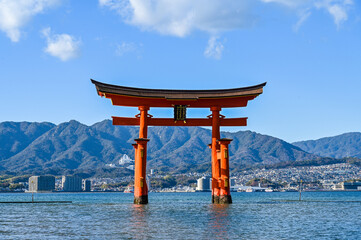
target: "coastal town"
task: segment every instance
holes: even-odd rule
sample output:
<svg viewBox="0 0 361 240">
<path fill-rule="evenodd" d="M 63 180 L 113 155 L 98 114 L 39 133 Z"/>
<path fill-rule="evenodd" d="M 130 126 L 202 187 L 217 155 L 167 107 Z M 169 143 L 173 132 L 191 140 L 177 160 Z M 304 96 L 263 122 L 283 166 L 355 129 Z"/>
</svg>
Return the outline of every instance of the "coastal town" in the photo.
<svg viewBox="0 0 361 240">
<path fill-rule="evenodd" d="M 318 166 L 298 167 L 275 169 L 252 169 L 239 172 L 231 173 L 231 187 L 232 191 L 264 191 L 268 190 L 277 191 L 298 191 L 301 183 L 303 191 L 328 191 L 357 190 L 361 191 L 361 167 L 347 163 Z M 133 175 L 116 178 L 108 178 L 96 177 L 85 179 L 75 176 L 50 176 L 46 181 L 50 181 L 52 186 L 46 190 L 57 192 L 79 192 L 83 191 L 90 192 L 132 192 Z M 150 192 L 183 192 L 210 191 L 210 185 L 211 173 L 199 173 L 193 172 L 182 174 L 158 173 L 156 169 L 151 169 L 147 175 L 147 180 Z M 32 191 L 31 182 L 34 181 L 34 177 L 25 176 L 21 177 L 11 177 L 7 179 L 3 175 L 0 181 L 0 191 L 5 192 L 19 192 Z M 132 168 L 132 160 L 126 155 L 120 162 L 120 166 L 127 168 Z"/>
</svg>

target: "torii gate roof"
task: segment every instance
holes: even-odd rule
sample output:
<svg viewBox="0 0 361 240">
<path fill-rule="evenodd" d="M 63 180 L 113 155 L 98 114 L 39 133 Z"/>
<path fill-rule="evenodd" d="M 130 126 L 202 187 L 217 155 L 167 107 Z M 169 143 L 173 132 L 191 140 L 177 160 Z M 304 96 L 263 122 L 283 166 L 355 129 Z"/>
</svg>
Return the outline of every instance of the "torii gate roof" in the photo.
<svg viewBox="0 0 361 240">
<path fill-rule="evenodd" d="M 129 87 L 113 85 L 100 82 L 91 79 L 91 83 L 95 84 L 98 94 L 112 100 L 113 105 L 137 107 L 139 106 L 158 107 L 172 107 L 175 105 L 186 105 L 189 107 L 199 108 L 220 107 L 224 108 L 231 107 L 246 107 L 248 101 L 252 100 L 263 92 L 263 88 L 267 83 L 263 83 L 258 85 L 246 87 L 229 89 L 205 90 L 179 90 L 157 89 L 150 89 Z"/>
</svg>

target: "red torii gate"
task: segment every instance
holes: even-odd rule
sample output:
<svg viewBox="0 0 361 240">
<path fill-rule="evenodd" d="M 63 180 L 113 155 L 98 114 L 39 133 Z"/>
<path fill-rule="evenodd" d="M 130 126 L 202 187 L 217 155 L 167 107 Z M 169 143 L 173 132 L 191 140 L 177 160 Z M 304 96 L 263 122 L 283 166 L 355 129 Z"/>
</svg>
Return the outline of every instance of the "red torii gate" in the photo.
<svg viewBox="0 0 361 240">
<path fill-rule="evenodd" d="M 247 126 L 247 118 L 225 118 L 220 112 L 222 108 L 242 107 L 246 107 L 249 100 L 252 100 L 262 93 L 266 83 L 248 87 L 231 89 L 209 90 L 174 90 L 152 89 L 135 88 L 106 84 L 91 79 L 91 81 L 96 87 L 98 95 L 111 99 L 113 105 L 121 106 L 138 107 L 140 113 L 133 118 L 123 117 L 113 117 L 113 125 L 129 125 L 140 126 L 139 137 L 133 145 L 135 149 L 134 203 L 137 204 L 148 204 L 148 189 L 146 181 L 146 165 L 147 143 L 148 142 L 147 135 L 148 126 L 212 126 L 212 142 L 209 146 L 212 151 L 212 203 L 232 203 L 232 199 L 230 194 L 229 173 L 229 161 L 228 146 L 233 139 L 220 139 L 220 126 Z M 155 118 L 147 113 L 151 107 L 170 107 L 174 108 L 174 118 Z M 205 118 L 186 118 L 186 108 L 210 108 L 212 114 Z"/>
</svg>

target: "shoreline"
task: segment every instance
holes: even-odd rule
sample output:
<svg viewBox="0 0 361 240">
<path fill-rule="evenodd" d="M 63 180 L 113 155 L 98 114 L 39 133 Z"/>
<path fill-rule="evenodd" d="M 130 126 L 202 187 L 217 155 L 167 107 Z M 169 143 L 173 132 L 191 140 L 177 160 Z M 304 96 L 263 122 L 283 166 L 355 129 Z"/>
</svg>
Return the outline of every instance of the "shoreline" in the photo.
<svg viewBox="0 0 361 240">
<path fill-rule="evenodd" d="M 130 193 L 125 193 L 122 191 L 100 191 L 80 192 L 67 192 L 59 191 L 56 191 L 52 192 L 34 192 L 34 194 L 53 194 L 51 193 L 58 194 L 63 194 L 61 193 L 68 194 L 73 194 L 71 193 L 78 194 L 97 193 L 121 193 L 128 194 Z M 361 192 L 361 190 L 305 190 L 307 191 L 302 191 L 303 193 L 306 192 Z M 151 193 L 210 193 L 206 191 L 184 192 L 179 192 L 163 191 L 165 192 L 159 191 L 161 192 L 148 192 Z M 272 192 L 249 192 L 252 193 L 289 193 L 293 192 L 296 193 L 300 193 L 297 191 L 276 191 Z M 13 192 L 9 191 L 7 192 L 0 192 L 0 194 L 6 193 L 17 194 L 25 193 L 28 194 L 32 194 L 32 192 L 25 192 L 27 191 L 21 192 Z M 238 192 L 239 193 L 244 193 L 242 192 Z M 232 192 L 232 193 L 236 193 L 236 192 Z M 249 194 L 248 191 L 247 194 Z"/>
</svg>

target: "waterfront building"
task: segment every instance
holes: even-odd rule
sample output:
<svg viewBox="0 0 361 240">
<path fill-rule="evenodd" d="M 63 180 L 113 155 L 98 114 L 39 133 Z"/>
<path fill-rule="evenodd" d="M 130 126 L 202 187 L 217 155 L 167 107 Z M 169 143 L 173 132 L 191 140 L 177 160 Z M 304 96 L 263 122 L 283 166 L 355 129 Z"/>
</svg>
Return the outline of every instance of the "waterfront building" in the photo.
<svg viewBox="0 0 361 240">
<path fill-rule="evenodd" d="M 55 177 L 53 176 L 33 176 L 29 178 L 29 192 L 43 192 L 54 191 L 55 189 Z"/>
<path fill-rule="evenodd" d="M 211 179 L 208 177 L 202 177 L 197 180 L 197 186 L 196 190 L 199 191 L 210 191 L 210 187 L 211 183 L 210 185 Z"/>
<path fill-rule="evenodd" d="M 91 181 L 86 179 L 83 179 L 82 182 L 82 190 L 85 192 L 90 192 L 91 190 Z"/>
<path fill-rule="evenodd" d="M 343 182 L 341 185 L 343 190 L 350 190 L 357 191 L 361 191 L 361 182 L 357 181 L 353 182 Z"/>
<path fill-rule="evenodd" d="M 62 176 L 62 185 L 63 191 L 70 192 L 81 192 L 82 190 L 82 178 L 81 178 L 77 176 Z"/>
<path fill-rule="evenodd" d="M 332 186 L 332 190 L 339 191 L 340 190 L 344 190 L 343 185 L 342 183 L 337 183 L 339 184 L 335 184 Z"/>
</svg>

